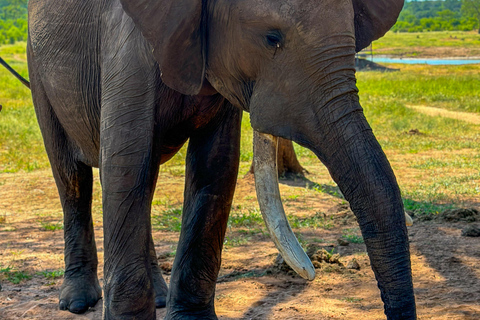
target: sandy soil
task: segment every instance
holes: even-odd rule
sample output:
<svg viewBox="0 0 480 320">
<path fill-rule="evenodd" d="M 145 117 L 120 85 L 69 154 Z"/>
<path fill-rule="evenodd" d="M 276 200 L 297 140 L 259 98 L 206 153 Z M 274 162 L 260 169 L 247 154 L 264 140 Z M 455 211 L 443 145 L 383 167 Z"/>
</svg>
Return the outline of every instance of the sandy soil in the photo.
<svg viewBox="0 0 480 320">
<path fill-rule="evenodd" d="M 384 319 L 382 304 L 363 244 L 351 243 L 347 246 L 340 246 L 338 241 L 345 233 L 360 235 L 355 219 L 342 200 L 336 197 L 327 170 L 319 165 L 305 167 L 311 172 L 309 179 L 318 183 L 331 192 L 320 192 L 300 186 L 280 185 L 287 213 L 301 217 L 323 214 L 328 228 L 301 228 L 295 230 L 303 242 L 321 247 L 334 248 L 339 253 L 341 265 L 321 262 L 315 281 L 309 282 L 285 272 L 278 273 L 274 266 L 277 251 L 267 235 L 261 231 L 252 232 L 240 227 L 229 228 L 216 295 L 216 310 L 220 319 Z M 0 174 L 0 268 L 9 266 L 32 276 L 16 285 L 6 280 L 6 274 L 2 274 L 0 297 L 0 319 L 101 319 L 102 307 L 101 301 L 84 315 L 75 315 L 58 309 L 58 292 L 62 278 L 48 279 L 40 273 L 62 269 L 63 265 L 63 230 L 45 230 L 47 226 L 61 224 L 62 215 L 53 180 L 49 171 L 35 171 L 31 173 Z M 460 232 L 470 223 L 462 222 L 449 223 L 430 221 L 416 221 L 409 229 L 414 279 L 419 319 L 480 319 L 480 238 L 463 237 Z M 154 216 L 166 209 L 181 206 L 184 179 L 175 168 L 168 167 L 162 170 L 153 209 Z M 253 179 L 240 177 L 234 202 L 234 214 L 256 209 Z M 157 252 L 167 270 L 173 259 L 178 233 L 153 229 Z M 95 184 L 94 219 L 99 259 L 103 261 L 103 245 L 101 207 L 99 196 L 100 189 L 97 177 Z M 354 259 L 359 263 L 359 270 L 345 268 Z M 158 309 L 157 318 L 162 318 L 166 310 Z M 103 278 L 101 261 L 98 278 Z M 473 206 L 480 207 L 478 202 L 470 201 Z M 164 275 L 169 280 L 169 271 Z"/>
<path fill-rule="evenodd" d="M 406 105 L 406 107 L 410 108 L 427 115 L 432 116 L 439 116 L 459 120 L 470 123 L 476 124 L 480 124 L 480 115 L 473 113 L 453 111 L 446 110 L 441 108 L 431 107 L 419 105 Z"/>
</svg>

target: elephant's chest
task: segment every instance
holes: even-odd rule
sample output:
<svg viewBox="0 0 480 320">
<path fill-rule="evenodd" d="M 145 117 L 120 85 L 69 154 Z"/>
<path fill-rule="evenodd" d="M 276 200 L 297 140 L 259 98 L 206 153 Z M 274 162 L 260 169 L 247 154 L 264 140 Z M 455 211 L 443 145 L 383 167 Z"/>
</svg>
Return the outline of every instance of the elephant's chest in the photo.
<svg viewBox="0 0 480 320">
<path fill-rule="evenodd" d="M 220 113 L 224 100 L 223 96 L 217 95 L 211 96 L 198 96 L 182 97 L 181 107 L 176 106 L 172 109 L 161 107 L 157 115 L 157 135 L 160 141 L 158 150 L 161 158 L 160 163 L 164 163 L 172 158 L 182 147 L 188 139 L 194 135 L 204 135 L 207 127 L 215 125 L 218 121 L 222 121 Z"/>
</svg>

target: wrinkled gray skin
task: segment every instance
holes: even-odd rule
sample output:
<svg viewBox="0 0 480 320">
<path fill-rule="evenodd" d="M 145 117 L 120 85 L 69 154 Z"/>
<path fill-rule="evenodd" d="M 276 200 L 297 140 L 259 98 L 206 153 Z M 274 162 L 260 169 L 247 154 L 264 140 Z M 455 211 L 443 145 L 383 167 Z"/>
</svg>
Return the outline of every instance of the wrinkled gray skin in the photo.
<svg viewBox="0 0 480 320">
<path fill-rule="evenodd" d="M 28 57 L 34 104 L 65 214 L 65 278 L 60 294 L 60 307 L 79 314 L 94 305 L 102 295 L 97 276 L 97 258 L 91 215 L 92 167 L 100 167 L 103 195 L 105 251 L 104 319 L 155 319 L 155 306 L 167 306 L 167 319 L 216 319 L 214 308 L 214 291 L 221 258 L 221 250 L 238 170 L 241 110 L 250 111 L 252 127 L 258 131 L 293 140 L 311 149 L 328 168 L 357 216 L 381 293 L 388 319 L 416 319 L 407 236 L 400 192 L 389 164 L 363 115 L 355 85 L 354 54 L 387 31 L 394 24 L 404 0 L 136 0 L 30 0 Z M 150 208 L 159 166 L 173 156 L 189 137 L 182 229 L 168 292 L 159 270 L 151 235 Z"/>
</svg>

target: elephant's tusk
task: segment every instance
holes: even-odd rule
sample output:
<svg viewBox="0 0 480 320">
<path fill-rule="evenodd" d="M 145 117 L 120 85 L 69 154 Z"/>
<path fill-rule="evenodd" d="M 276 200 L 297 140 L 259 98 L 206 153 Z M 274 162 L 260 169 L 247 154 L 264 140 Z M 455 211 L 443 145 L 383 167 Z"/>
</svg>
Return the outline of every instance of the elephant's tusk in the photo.
<svg viewBox="0 0 480 320">
<path fill-rule="evenodd" d="M 284 211 L 279 192 L 276 162 L 276 151 L 278 139 L 271 135 L 259 133 L 254 131 L 254 171 L 256 191 L 261 212 L 267 228 L 276 246 L 283 258 L 292 269 L 305 279 L 312 280 L 315 278 L 315 270 L 310 260 L 300 245 L 293 232 L 289 224 Z"/>
<path fill-rule="evenodd" d="M 412 226 L 413 224 L 413 219 L 405 212 L 404 211 L 406 221 L 406 225 L 408 226 Z"/>
</svg>

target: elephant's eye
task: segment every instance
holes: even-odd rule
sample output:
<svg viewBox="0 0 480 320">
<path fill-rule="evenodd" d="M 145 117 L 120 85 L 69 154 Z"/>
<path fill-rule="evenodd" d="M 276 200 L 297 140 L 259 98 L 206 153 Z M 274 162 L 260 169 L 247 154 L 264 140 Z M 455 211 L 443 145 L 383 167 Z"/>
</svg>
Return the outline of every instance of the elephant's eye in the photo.
<svg viewBox="0 0 480 320">
<path fill-rule="evenodd" d="M 283 38 L 283 37 L 279 30 L 272 30 L 266 35 L 265 39 L 267 46 L 271 47 L 272 48 L 279 48 L 282 46 Z"/>
</svg>

